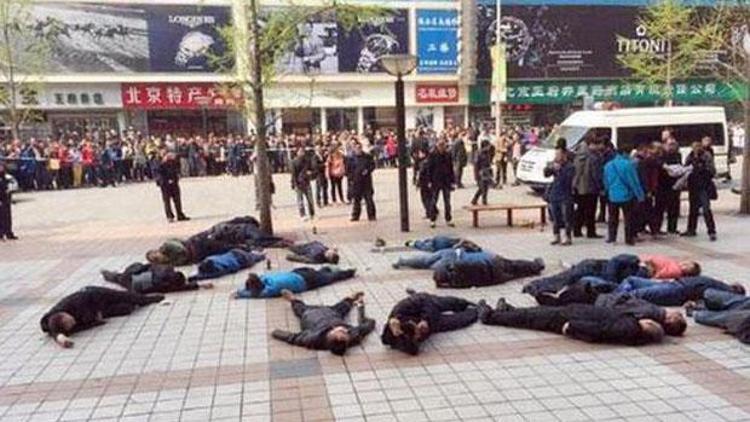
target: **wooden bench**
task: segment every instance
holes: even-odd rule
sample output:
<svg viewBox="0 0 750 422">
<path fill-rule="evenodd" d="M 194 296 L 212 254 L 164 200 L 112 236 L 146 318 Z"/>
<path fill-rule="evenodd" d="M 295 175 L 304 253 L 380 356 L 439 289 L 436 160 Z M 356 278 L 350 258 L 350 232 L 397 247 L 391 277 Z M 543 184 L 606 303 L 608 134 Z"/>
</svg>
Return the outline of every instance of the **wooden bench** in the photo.
<svg viewBox="0 0 750 422">
<path fill-rule="evenodd" d="M 480 205 L 474 205 L 464 206 L 463 208 L 473 213 L 473 227 L 479 227 L 479 213 L 489 211 L 506 211 L 507 215 L 507 225 L 512 228 L 513 224 L 513 210 L 539 209 L 541 221 L 542 226 L 546 225 L 547 208 L 547 204 L 539 203 L 535 204 L 502 204 Z"/>
</svg>

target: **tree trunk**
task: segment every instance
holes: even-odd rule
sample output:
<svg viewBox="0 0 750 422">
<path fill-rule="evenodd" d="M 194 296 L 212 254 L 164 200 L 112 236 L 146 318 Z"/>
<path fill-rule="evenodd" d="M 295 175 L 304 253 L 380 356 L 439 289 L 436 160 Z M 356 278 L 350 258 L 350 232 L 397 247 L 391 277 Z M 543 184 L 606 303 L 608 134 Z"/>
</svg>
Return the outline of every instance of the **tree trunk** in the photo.
<svg viewBox="0 0 750 422">
<path fill-rule="evenodd" d="M 747 98 L 743 103 L 745 133 L 745 142 L 743 152 L 743 163 L 742 170 L 740 212 L 742 214 L 750 214 L 750 143 L 747 138 L 750 137 L 750 98 Z M 750 87 L 747 88 L 746 97 L 750 97 Z M 750 73 L 750 59 L 747 66 L 749 75 Z"/>
<path fill-rule="evenodd" d="M 271 212 L 271 177 L 267 150 L 265 112 L 263 94 L 262 67 L 260 50 L 260 29 L 258 25 L 258 9 L 257 0 L 250 0 L 250 9 L 248 15 L 248 23 L 250 27 L 250 67 L 252 90 L 252 103 L 253 107 L 251 116 L 256 132 L 255 152 L 256 156 L 256 168 L 257 174 L 256 181 L 259 185 L 256 196 L 259 207 L 261 229 L 270 234 L 274 233 Z"/>
<path fill-rule="evenodd" d="M 11 46 L 10 27 L 8 22 L 2 22 L 3 26 L 3 38 L 6 50 L 5 54 L 8 62 L 6 65 L 8 69 L 7 74 L 8 103 L 7 103 L 9 123 L 11 127 L 12 139 L 15 140 L 20 140 L 19 134 L 20 122 L 21 124 L 17 108 L 17 88 L 15 78 L 15 67 L 13 53 Z"/>
</svg>

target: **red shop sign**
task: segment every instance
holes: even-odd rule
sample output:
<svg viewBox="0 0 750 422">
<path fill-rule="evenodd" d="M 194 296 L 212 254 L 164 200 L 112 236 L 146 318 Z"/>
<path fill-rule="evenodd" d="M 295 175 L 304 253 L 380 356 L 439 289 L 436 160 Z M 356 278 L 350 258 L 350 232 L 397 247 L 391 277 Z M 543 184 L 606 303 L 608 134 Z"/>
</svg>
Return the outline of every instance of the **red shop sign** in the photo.
<svg viewBox="0 0 750 422">
<path fill-rule="evenodd" d="M 242 98 L 241 91 L 237 90 L 228 93 L 223 91 L 222 87 L 209 83 L 137 83 L 135 84 L 122 84 L 122 101 L 125 108 L 136 109 L 196 109 L 205 107 L 210 108 L 227 108 L 239 105 Z"/>
<path fill-rule="evenodd" d="M 416 84 L 416 103 L 453 103 L 458 102 L 459 92 L 458 85 L 454 84 L 453 85 L 437 84 Z"/>
</svg>

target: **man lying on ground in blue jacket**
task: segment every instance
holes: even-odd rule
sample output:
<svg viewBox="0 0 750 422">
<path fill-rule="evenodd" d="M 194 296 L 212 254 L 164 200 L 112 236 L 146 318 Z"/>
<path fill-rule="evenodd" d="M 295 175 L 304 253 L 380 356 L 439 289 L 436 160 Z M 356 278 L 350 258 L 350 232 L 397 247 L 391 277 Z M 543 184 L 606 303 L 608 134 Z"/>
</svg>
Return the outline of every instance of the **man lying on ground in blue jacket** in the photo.
<svg viewBox="0 0 750 422">
<path fill-rule="evenodd" d="M 431 238 L 410 240 L 405 242 L 405 246 L 425 252 L 435 252 L 447 249 L 454 249 L 460 247 L 470 252 L 481 252 L 483 249 L 471 241 L 466 239 L 442 235 L 439 235 Z"/>
<path fill-rule="evenodd" d="M 318 241 L 314 241 L 310 242 L 290 246 L 289 249 L 292 253 L 286 256 L 289 261 L 311 264 L 319 264 L 330 263 L 336 265 L 339 261 L 339 256 L 337 250 L 334 248 L 330 248 Z"/>
<path fill-rule="evenodd" d="M 616 288 L 615 293 L 628 292 L 634 296 L 662 306 L 680 306 L 689 301 L 699 300 L 707 289 L 720 290 L 745 295 L 745 288 L 739 284 L 730 284 L 705 276 L 695 276 L 693 277 L 684 277 L 671 281 L 661 281 L 638 277 L 628 277 Z"/>
<path fill-rule="evenodd" d="M 242 269 L 249 268 L 266 258 L 264 254 L 260 253 L 252 252 L 236 248 L 225 253 L 216 255 L 209 256 L 199 263 L 198 268 L 198 273 L 190 276 L 189 280 L 194 281 L 216 278 L 241 271 Z"/>
<path fill-rule="evenodd" d="M 233 298 L 264 298 L 277 297 L 281 295 L 282 290 L 288 290 L 295 294 L 332 284 L 336 282 L 354 277 L 356 270 L 352 269 L 343 270 L 338 268 L 325 266 L 318 270 L 306 266 L 289 271 L 278 271 L 270 272 L 260 275 L 250 273 L 244 287 L 231 294 Z"/>
</svg>

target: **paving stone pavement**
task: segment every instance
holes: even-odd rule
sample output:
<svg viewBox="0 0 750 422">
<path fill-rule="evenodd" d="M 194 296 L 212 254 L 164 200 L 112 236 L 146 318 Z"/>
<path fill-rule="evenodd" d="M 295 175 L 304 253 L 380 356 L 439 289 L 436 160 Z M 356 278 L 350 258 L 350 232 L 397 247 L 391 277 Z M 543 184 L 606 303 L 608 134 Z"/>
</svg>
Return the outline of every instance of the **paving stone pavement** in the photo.
<svg viewBox="0 0 750 422">
<path fill-rule="evenodd" d="M 664 344 L 638 348 L 585 344 L 550 334 L 477 325 L 461 331 L 433 336 L 419 356 L 412 357 L 385 349 L 379 341 L 380 324 L 407 287 L 436 292 L 429 272 L 394 270 L 390 266 L 399 254 L 370 252 L 376 235 L 397 246 L 409 238 L 447 232 L 471 238 L 487 248 L 509 257 L 544 257 L 548 273 L 560 270 L 562 262 L 573 262 L 586 257 L 607 257 L 621 252 L 660 253 L 701 260 L 706 273 L 750 287 L 747 275 L 750 264 L 750 220 L 733 214 L 737 197 L 725 190 L 715 205 L 720 239 L 713 244 L 705 237 L 644 242 L 633 248 L 584 239 L 567 248 L 549 246 L 549 229 L 504 227 L 504 215 L 483 216 L 481 229 L 471 228 L 469 215 L 459 206 L 468 202 L 474 188 L 456 191 L 454 201 L 455 228 L 430 229 L 421 216 L 417 192 L 411 191 L 411 234 L 400 234 L 395 170 L 376 171 L 377 223 L 348 221 L 349 208 L 338 204 L 318 211 L 317 234 L 312 234 L 312 223 L 300 221 L 286 175 L 276 176 L 275 223 L 277 232 L 297 240 L 319 239 L 340 249 L 343 265 L 358 268 L 358 278 L 302 295 L 308 303 L 330 303 L 358 289 L 366 293 L 366 312 L 378 321 L 378 330 L 343 358 L 289 346 L 269 339 L 272 328 L 296 330 L 298 326 L 288 306 L 281 300 L 229 300 L 230 293 L 244 281 L 247 271 L 217 280 L 215 289 L 172 294 L 164 304 L 141 309 L 128 317 L 111 319 L 102 327 L 75 335 L 75 348 L 62 350 L 40 332 L 39 317 L 60 298 L 85 285 L 105 285 L 98 274 L 101 268 L 117 269 L 142 258 L 146 250 L 167 238 L 185 236 L 231 216 L 253 214 L 252 181 L 247 177 L 224 177 L 183 180 L 183 197 L 191 222 L 169 225 L 163 219 L 159 192 L 153 184 L 132 184 L 115 188 L 21 194 L 14 209 L 19 242 L 0 244 L 0 421 L 237 421 L 556 421 L 617 420 L 640 421 L 750 421 L 750 349 L 719 331 L 691 323 L 684 338 L 669 338 Z M 472 299 L 507 297 L 512 304 L 531 305 L 532 299 L 520 293 L 521 280 L 494 287 L 448 292 Z M 521 186 L 491 192 L 491 200 L 538 201 Z M 293 268 L 282 250 L 272 249 L 268 252 L 273 268 Z M 534 210 L 515 216 L 518 223 L 538 217 Z"/>
</svg>

